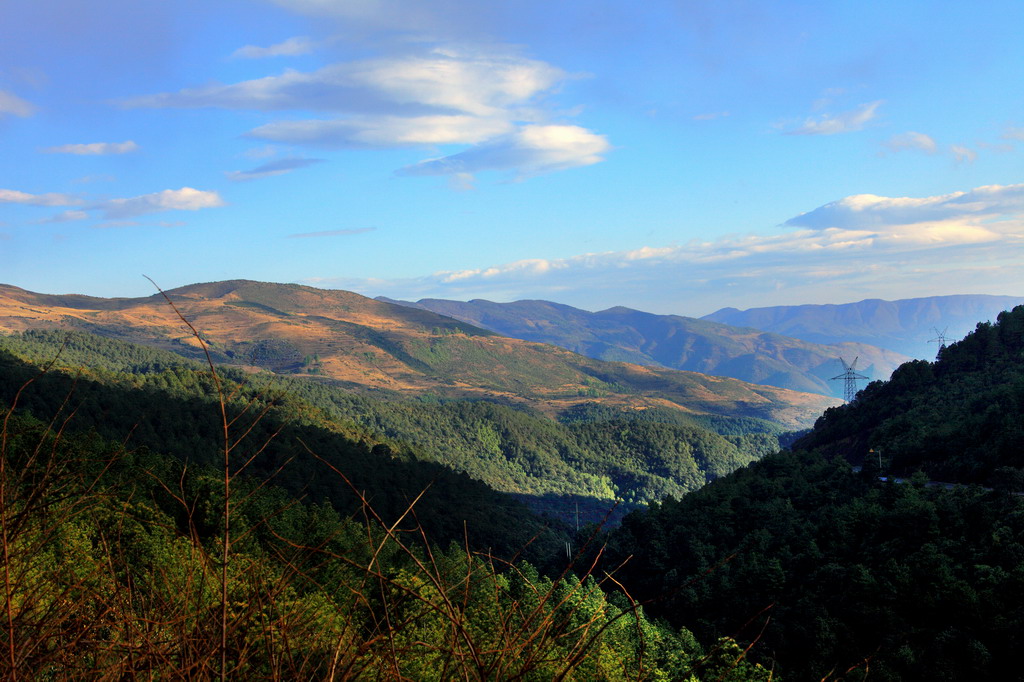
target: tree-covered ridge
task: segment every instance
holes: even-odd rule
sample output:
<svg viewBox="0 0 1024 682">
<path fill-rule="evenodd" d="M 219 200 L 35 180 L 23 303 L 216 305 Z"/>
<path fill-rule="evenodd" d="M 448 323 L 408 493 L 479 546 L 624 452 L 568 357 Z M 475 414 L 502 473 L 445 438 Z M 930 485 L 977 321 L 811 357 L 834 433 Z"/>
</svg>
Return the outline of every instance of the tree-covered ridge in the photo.
<svg viewBox="0 0 1024 682">
<path fill-rule="evenodd" d="M 779 426 L 759 420 L 693 415 L 665 409 L 623 411 L 593 403 L 580 404 L 557 421 L 537 412 L 486 402 L 375 399 L 345 391 L 325 381 L 284 378 L 265 373 L 247 374 L 236 368 L 223 367 L 220 375 L 249 396 L 276 396 L 279 413 L 296 424 L 335 433 L 409 462 L 428 461 L 468 475 L 497 490 L 518 494 L 525 501 L 552 513 L 566 513 L 582 500 L 586 519 L 600 520 L 617 499 L 627 507 L 682 494 L 778 448 Z M 194 405 L 193 393 L 209 390 L 209 381 L 202 365 L 171 353 L 77 332 L 35 331 L 0 339 L 1 346 L 38 365 L 58 356 L 58 365 L 92 379 L 145 393 L 134 422 L 107 424 L 105 433 L 111 437 L 132 428 L 134 441 L 151 445 L 160 441 L 151 426 L 157 421 L 183 423 L 196 418 L 197 426 L 171 444 L 163 444 L 164 450 L 183 458 L 200 449 L 217 426 L 195 410 L 173 417 L 174 404 L 162 410 L 159 393 L 190 397 L 184 404 Z M 105 390 L 83 384 L 78 391 Z M 103 410 L 90 402 L 82 409 Z"/>
<path fill-rule="evenodd" d="M 790 680 L 1018 680 L 1024 623 L 1024 500 L 1016 493 L 979 487 L 934 485 L 923 471 L 900 483 L 881 477 L 876 457 L 863 458 L 868 446 L 898 442 L 882 451 L 883 466 L 917 467 L 963 480 L 983 480 L 987 471 L 1009 488 L 1021 453 L 1021 401 L 1024 373 L 1024 307 L 1017 307 L 945 350 L 937 363 L 913 362 L 898 369 L 890 382 L 872 384 L 851 404 L 828 412 L 794 452 L 773 454 L 678 500 L 669 499 L 631 514 L 609 535 L 608 565 L 632 557 L 618 576 L 631 594 L 676 623 L 686 622 L 701 639 L 727 633 L 752 646 L 751 655 Z M 857 471 L 840 454 L 862 457 L 863 468 Z"/>
<path fill-rule="evenodd" d="M 610 563 L 633 555 L 618 577 L 637 600 L 651 600 L 651 612 L 688 625 L 701 640 L 727 633 L 754 645 L 754 659 L 776 669 L 784 679 L 972 680 L 1019 679 L 1019 652 L 1024 643 L 1024 505 L 1016 496 L 974 488 L 942 489 L 919 484 L 884 483 L 852 472 L 846 463 L 805 452 L 773 455 L 677 501 L 672 499 L 628 516 L 610 538 Z"/>
<path fill-rule="evenodd" d="M 999 314 L 996 324 L 980 323 L 972 334 L 944 349 L 936 362 L 916 361 L 900 366 L 888 383 L 872 382 L 850 404 L 827 410 L 809 436 L 795 445 L 802 448 L 819 448 L 844 455 L 858 464 L 870 448 L 880 453 L 884 470 L 895 475 L 905 475 L 923 469 L 933 480 L 1007 486 L 1024 490 L 1024 358 L 1024 305 Z"/>
<path fill-rule="evenodd" d="M 302 399 L 256 390 L 229 377 L 217 377 L 184 361 L 164 367 L 159 352 L 125 356 L 137 372 L 120 372 L 114 354 L 100 352 L 107 367 L 79 368 L 78 378 L 0 353 L 0 392 L 8 408 L 0 409 L 0 675 L 7 679 L 364 679 L 769 680 L 769 672 L 746 661 L 743 651 L 728 638 L 701 646 L 688 631 L 651 620 L 609 577 L 565 558 L 546 576 L 519 558 L 529 549 L 529 515 L 505 516 L 511 506 L 469 479 L 426 464 L 395 459 L 391 450 L 316 425 L 324 416 Z M 66 343 L 64 363 L 96 344 L 109 351 L 109 341 L 77 337 Z M 510 554 L 500 547 L 520 539 L 524 543 Z M 450 519 L 461 517 L 457 536 Z"/>
<path fill-rule="evenodd" d="M 247 468 L 247 475 L 273 481 L 291 494 L 347 512 L 359 506 L 354 490 L 340 485 L 329 476 L 327 466 L 339 467 L 357 490 L 373 490 L 373 504 L 384 519 L 398 519 L 410 501 L 426 490 L 417 506 L 425 515 L 424 527 L 440 542 L 465 538 L 465 523 L 469 521 L 483 544 L 510 556 L 535 539 L 537 557 L 557 553 L 558 539 L 521 504 L 470 477 L 396 449 L 356 424 L 334 421 L 309 402 L 271 386 L 258 386 L 244 381 L 244 375 L 229 376 L 230 372 L 219 376 L 226 396 L 227 419 L 244 421 L 253 415 L 262 416 L 246 433 L 246 444 L 261 444 L 259 455 Z M 8 404 L 17 394 L 20 407 L 36 415 L 54 415 L 71 405 L 75 417 L 69 424 L 69 429 L 89 429 L 101 437 L 152 450 L 196 466 L 214 466 L 221 455 L 222 428 L 216 386 L 209 371 L 187 366 L 187 360 L 164 369 L 157 359 L 151 366 L 161 370 L 134 374 L 79 367 L 51 370 L 37 377 L 41 367 L 27 363 L 0 348 L 0 400 Z M 87 345 L 112 343 L 104 339 L 77 338 L 72 355 Z"/>
</svg>

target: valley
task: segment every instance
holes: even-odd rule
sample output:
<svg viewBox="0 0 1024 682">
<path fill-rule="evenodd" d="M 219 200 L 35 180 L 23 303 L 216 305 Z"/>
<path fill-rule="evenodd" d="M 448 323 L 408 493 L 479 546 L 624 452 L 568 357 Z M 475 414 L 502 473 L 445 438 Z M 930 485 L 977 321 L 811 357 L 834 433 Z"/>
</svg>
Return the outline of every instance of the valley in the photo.
<svg viewBox="0 0 1024 682">
<path fill-rule="evenodd" d="M 42 665 L 66 671 L 85 664 L 123 671 L 120 646 L 148 665 L 251 672 L 272 665 L 272 677 L 321 676 L 335 655 L 360 676 L 399 668 L 420 677 L 463 657 L 466 646 L 491 648 L 479 664 L 508 675 L 556 676 L 570 669 L 575 679 L 620 679 L 599 652 L 615 650 L 613 660 L 647 660 L 626 677 L 711 680 L 829 679 L 838 665 L 854 680 L 876 670 L 886 679 L 929 679 L 947 674 L 1003 679 L 1014 661 L 1016 621 L 1001 605 L 1013 593 L 1024 538 L 1020 415 L 1023 306 L 944 349 L 938 362 L 905 361 L 887 381 L 873 381 L 848 405 L 823 396 L 678 370 L 589 358 L 552 345 L 510 338 L 463 320 L 341 292 L 239 280 L 189 286 L 138 300 L 51 296 L 0 286 L 0 397 L 7 406 L 2 434 L 5 561 L 14 571 L 4 583 L 11 594 L 72 594 L 83 607 L 133 601 L 99 631 L 83 624 L 75 641 L 66 639 L 79 608 L 35 596 L 12 606 L 16 649 L 0 665 Z M 196 612 L 223 603 L 210 635 L 223 632 L 235 662 L 217 661 L 224 647 L 211 636 L 186 631 Z M 153 616 L 147 607 L 174 612 L 159 640 L 136 634 Z M 272 643 L 237 635 L 255 625 L 272 611 Z M 330 624 L 334 655 L 308 629 L 308 617 Z M 968 643 L 963 656 L 932 645 L 955 637 Z M 263 652 L 285 645 L 302 656 L 267 660 Z M 369 637 L 346 631 L 343 620 L 356 618 Z M 814 427 L 797 439 L 786 431 L 812 422 Z M 928 478 L 972 485 L 929 486 Z M 490 624 L 494 613 L 516 630 Z M 408 613 L 399 623 L 381 613 Z"/>
</svg>

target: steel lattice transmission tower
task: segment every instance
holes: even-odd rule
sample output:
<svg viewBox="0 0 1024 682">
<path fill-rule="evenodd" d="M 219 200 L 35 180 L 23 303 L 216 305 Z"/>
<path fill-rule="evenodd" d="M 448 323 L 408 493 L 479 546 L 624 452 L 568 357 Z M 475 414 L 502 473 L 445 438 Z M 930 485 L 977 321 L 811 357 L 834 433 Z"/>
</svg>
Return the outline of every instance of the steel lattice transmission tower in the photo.
<svg viewBox="0 0 1024 682">
<path fill-rule="evenodd" d="M 948 327 L 939 332 L 936 327 L 931 329 L 936 338 L 929 340 L 929 343 L 935 342 L 939 344 L 938 352 L 936 357 L 941 356 L 942 352 L 947 346 L 947 338 L 946 334 Z"/>
<path fill-rule="evenodd" d="M 829 380 L 844 380 L 844 398 L 847 403 L 853 401 L 857 393 L 857 389 L 856 380 L 866 380 L 869 378 L 856 372 L 856 367 L 859 356 L 848 364 L 841 356 L 839 359 L 842 364 L 844 369 L 844 373 Z"/>
</svg>

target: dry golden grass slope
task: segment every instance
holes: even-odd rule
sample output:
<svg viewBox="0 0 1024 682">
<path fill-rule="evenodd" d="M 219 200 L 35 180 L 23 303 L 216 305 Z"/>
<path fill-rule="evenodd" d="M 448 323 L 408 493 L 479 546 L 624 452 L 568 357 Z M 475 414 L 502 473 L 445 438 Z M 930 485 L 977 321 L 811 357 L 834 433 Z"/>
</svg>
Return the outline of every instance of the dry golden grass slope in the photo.
<svg viewBox="0 0 1024 682">
<path fill-rule="evenodd" d="M 793 427 L 807 426 L 827 407 L 838 402 L 827 397 L 695 373 L 594 360 L 554 346 L 507 338 L 434 313 L 374 300 L 350 292 L 293 285 L 235 280 L 192 285 L 168 291 L 167 295 L 200 332 L 218 361 L 294 375 L 313 374 L 331 379 L 356 390 L 375 390 L 410 396 L 428 393 L 451 398 L 484 398 L 529 404 L 551 414 L 579 403 L 593 401 L 639 409 L 658 405 L 696 413 L 765 418 Z M 198 344 L 162 296 L 106 299 L 75 295 L 45 295 L 0 284 L 0 332 L 59 327 L 78 329 L 195 355 Z"/>
</svg>

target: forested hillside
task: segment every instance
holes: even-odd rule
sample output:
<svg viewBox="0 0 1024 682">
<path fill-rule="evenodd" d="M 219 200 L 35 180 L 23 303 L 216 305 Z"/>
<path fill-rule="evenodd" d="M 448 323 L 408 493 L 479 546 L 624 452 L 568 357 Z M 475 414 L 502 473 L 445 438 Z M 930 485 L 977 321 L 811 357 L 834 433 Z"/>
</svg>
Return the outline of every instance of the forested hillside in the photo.
<svg viewBox="0 0 1024 682">
<path fill-rule="evenodd" d="M 277 413 L 292 429 L 299 425 L 316 427 L 315 434 L 302 435 L 307 444 L 332 434 L 358 441 L 386 459 L 442 466 L 486 483 L 491 489 L 514 494 L 535 509 L 565 516 L 581 507 L 584 520 L 599 521 L 618 500 L 624 509 L 669 495 L 679 496 L 777 449 L 782 428 L 765 420 L 689 415 L 673 410 L 624 410 L 585 402 L 564 413 L 559 421 L 529 409 L 490 402 L 429 399 L 386 399 L 354 394 L 325 379 L 284 377 L 223 367 L 219 373 L 245 396 L 275 401 Z M 202 365 L 171 353 L 79 332 L 36 331 L 0 338 L 0 346 L 39 366 L 58 356 L 58 364 L 83 377 L 76 390 L 82 402 L 80 412 L 106 436 L 116 439 L 131 431 L 132 442 L 157 448 L 181 458 L 201 452 L 215 457 L 208 437 L 217 430 L 210 410 L 204 412 L 194 393 L 210 390 L 209 379 Z M 294 439 L 288 449 L 274 444 L 260 461 L 269 470 L 294 453 Z M 167 444 L 155 430 L 159 424 L 171 424 L 184 435 Z M 130 409 L 116 412 L 117 417 L 104 417 L 106 405 L 118 395 Z M 28 369 L 7 371 L 9 392 L 27 375 Z M 50 400 L 37 406 L 42 415 L 56 409 L 60 390 L 54 389 Z M 285 475 L 301 481 L 302 468 L 291 466 Z M 410 477 L 410 485 L 430 480 L 427 474 Z M 23 400 L 37 400 L 33 390 Z"/>
<path fill-rule="evenodd" d="M 840 339 L 827 346 L 750 328 L 754 325 L 733 326 L 710 320 L 648 313 L 620 306 L 597 312 L 591 312 L 548 301 L 520 301 L 500 303 L 476 299 L 467 302 L 435 299 L 423 299 L 414 303 L 399 303 L 438 313 L 515 338 L 553 344 L 593 358 L 628 362 L 729 377 L 751 382 L 836 396 L 843 396 L 843 386 L 829 380 L 841 371 L 840 356 L 859 357 L 862 373 L 873 378 L 887 378 L 894 368 L 910 358 L 888 350 Z"/>
<path fill-rule="evenodd" d="M 750 663 L 731 638 L 699 644 L 688 630 L 651 620 L 607 574 L 596 575 L 564 549 L 567 534 L 468 476 L 422 460 L 416 451 L 354 420 L 336 420 L 329 409 L 289 390 L 276 379 L 198 365 L 171 354 L 79 333 L 32 333 L 3 339 L 0 359 L 0 559 L 4 621 L 0 673 L 5 679 L 290 679 L 769 680 L 769 671 Z M 575 424 L 603 424 L 585 408 L 568 420 Z"/>
<path fill-rule="evenodd" d="M 1016 679 L 1024 624 L 1024 501 L 1018 494 L 1024 398 L 1024 306 L 945 349 L 937 362 L 908 362 L 889 381 L 872 383 L 850 404 L 827 411 L 793 452 L 773 454 L 780 430 L 759 420 L 580 402 L 552 417 L 520 405 L 352 394 L 323 378 L 282 376 L 249 368 L 210 368 L 173 354 L 79 332 L 37 331 L 0 337 L 0 399 L 18 409 L 3 416 L 0 486 L 8 641 L 0 665 L 50 676 L 155 675 L 293 677 L 432 675 L 537 679 L 635 679 L 934 680 Z M 576 504 L 611 507 L 616 499 L 651 505 L 628 514 L 617 529 L 572 528 Z M 491 485 L 560 516 L 543 519 Z M 990 483 L 949 488 L 929 481 Z"/>
<path fill-rule="evenodd" d="M 966 338 L 945 348 L 936 362 L 915 361 L 901 366 L 889 382 L 872 382 L 860 393 L 854 403 L 830 409 L 819 419 L 813 432 L 795 446 L 839 454 L 858 464 L 870 448 L 881 453 L 883 470 L 894 475 L 907 475 L 919 469 L 935 480 L 1011 487 L 1024 491 L 1024 305 L 998 315 L 996 323 L 982 323 Z"/>
<path fill-rule="evenodd" d="M 464 538 L 466 522 L 485 538 L 487 545 L 510 556 L 536 536 L 549 545 L 545 553 L 553 552 L 558 540 L 524 506 L 466 475 L 392 449 L 367 429 L 334 421 L 314 405 L 276 387 L 251 385 L 243 374 L 226 371 L 218 375 L 226 399 L 226 417 L 244 437 L 237 449 L 252 458 L 244 470 L 252 479 L 271 481 L 292 495 L 348 513 L 359 507 L 358 491 L 369 491 L 376 511 L 386 520 L 396 520 L 422 491 L 427 491 L 416 504 L 432 537 L 443 543 Z M 7 338 L 0 340 L 0 400 L 7 405 L 17 396 L 19 408 L 41 419 L 67 420 L 66 432 L 87 432 L 135 451 L 155 452 L 192 467 L 217 468 L 223 455 L 223 432 L 217 386 L 208 370 L 168 355 L 87 335 L 74 335 L 52 369 L 39 376 L 42 365 L 29 363 L 4 350 L 3 345 L 40 352 L 61 347 Z M 352 485 L 340 484 L 331 467 L 339 468 Z M 124 372 L 120 354 L 135 371 Z M 73 364 L 96 357 L 95 364 Z"/>
<path fill-rule="evenodd" d="M 701 639 L 727 633 L 753 645 L 751 654 L 788 680 L 853 679 L 902 680 L 1022 680 L 1019 662 L 1024 624 L 1024 500 L 1016 493 L 1024 441 L 1020 417 L 1024 403 L 1024 307 L 1018 307 L 946 349 L 937 363 L 913 362 L 897 371 L 890 382 L 871 384 L 853 403 L 827 412 L 794 452 L 770 456 L 678 500 L 668 500 L 632 514 L 609 537 L 609 564 L 632 557 L 618 576 L 633 595 L 675 623 L 687 623 Z M 932 485 L 929 475 L 956 481 L 988 481 L 998 487 Z M 908 473 L 922 468 L 903 483 L 879 478 L 879 474 Z M 863 459 L 868 447 L 883 447 L 881 473 L 874 456 Z M 857 472 L 844 457 L 864 462 Z"/>
</svg>

